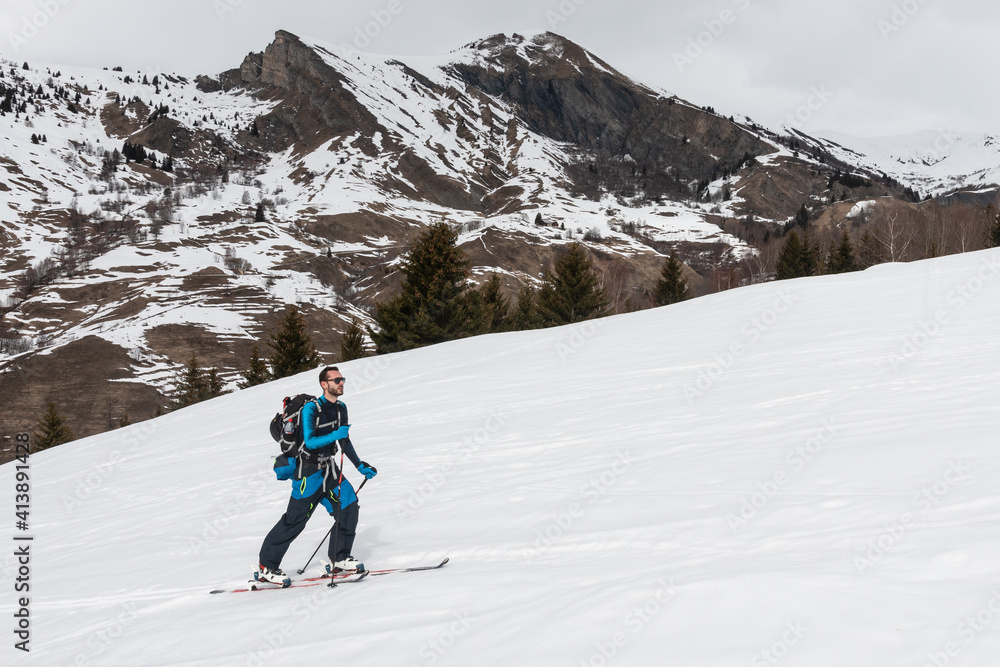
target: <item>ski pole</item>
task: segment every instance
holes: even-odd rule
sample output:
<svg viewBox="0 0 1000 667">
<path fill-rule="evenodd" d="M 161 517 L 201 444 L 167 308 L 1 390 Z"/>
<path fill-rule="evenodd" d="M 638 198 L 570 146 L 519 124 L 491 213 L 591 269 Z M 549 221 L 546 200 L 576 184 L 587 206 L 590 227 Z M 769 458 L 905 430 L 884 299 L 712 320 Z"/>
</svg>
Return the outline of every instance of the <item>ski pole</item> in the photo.
<svg viewBox="0 0 1000 667">
<path fill-rule="evenodd" d="M 311 562 L 336 525 L 336 520 L 335 522 L 324 536 L 305 565 L 296 572 L 300 575 L 303 574 L 305 570 Z M 366 477 L 359 486 L 355 493 L 359 493 L 368 480 Z M 342 452 L 340 479 L 339 485 L 343 479 L 343 454 Z M 335 535 L 334 550 L 334 555 L 336 555 L 336 537 Z"/>
</svg>

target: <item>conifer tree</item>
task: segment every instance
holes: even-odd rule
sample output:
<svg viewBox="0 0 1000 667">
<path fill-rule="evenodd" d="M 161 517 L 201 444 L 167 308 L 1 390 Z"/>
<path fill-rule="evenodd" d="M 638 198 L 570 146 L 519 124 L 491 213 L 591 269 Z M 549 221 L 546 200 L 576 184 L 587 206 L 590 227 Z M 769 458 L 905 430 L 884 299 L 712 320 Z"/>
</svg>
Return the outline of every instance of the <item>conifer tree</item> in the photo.
<svg viewBox="0 0 1000 667">
<path fill-rule="evenodd" d="M 72 431 L 65 422 L 65 418 L 58 413 L 55 402 L 49 401 L 46 412 L 37 420 L 36 428 L 33 433 L 33 440 L 36 451 L 45 449 L 72 441 L 74 437 Z"/>
<path fill-rule="evenodd" d="M 256 208 L 255 217 L 255 222 L 263 222 L 266 220 L 265 216 L 263 203 L 259 203 Z"/>
<path fill-rule="evenodd" d="M 173 397 L 174 408 L 177 409 L 191 405 L 203 400 L 208 391 L 208 385 L 204 371 L 199 364 L 196 355 L 192 354 L 191 358 L 181 373 L 181 377 Z"/>
<path fill-rule="evenodd" d="M 307 323 L 294 305 L 289 307 L 283 319 L 279 330 L 270 334 L 270 339 L 266 344 L 274 350 L 270 360 L 271 372 L 273 379 L 279 379 L 315 368 L 319 364 L 320 360 L 307 329 Z"/>
<path fill-rule="evenodd" d="M 476 322 L 471 321 L 466 282 L 470 264 L 464 254 L 457 246 L 457 232 L 442 222 L 431 226 L 412 246 L 400 270 L 404 277 L 401 293 L 387 302 L 378 304 L 375 321 L 378 330 L 368 330 L 379 354 L 399 351 L 450 340 L 475 333 Z"/>
<path fill-rule="evenodd" d="M 776 279 L 780 280 L 801 277 L 806 274 L 804 273 L 805 267 L 804 250 L 800 239 L 796 231 L 792 230 L 788 235 L 779 255 L 776 266 Z"/>
<path fill-rule="evenodd" d="M 341 339 L 340 350 L 340 360 L 344 362 L 356 359 L 362 358 L 366 355 L 364 347 L 364 331 L 356 320 L 352 320 L 351 324 Z"/>
<path fill-rule="evenodd" d="M 271 380 L 271 373 L 265 360 L 260 357 L 259 347 L 256 343 L 250 353 L 250 368 L 242 373 L 244 380 L 237 385 L 243 389 L 265 383 Z"/>
<path fill-rule="evenodd" d="M 537 311 L 537 299 L 536 290 L 526 283 L 518 294 L 517 300 L 509 318 L 509 327 L 516 331 L 536 329 L 542 326 L 539 315 Z"/>
<path fill-rule="evenodd" d="M 992 206 L 987 208 L 987 213 L 991 220 L 989 239 L 989 247 L 1000 247 L 1000 212 L 994 212 Z"/>
<path fill-rule="evenodd" d="M 802 277 L 809 276 L 822 275 L 824 267 L 818 242 L 813 243 L 807 230 L 804 235 L 802 247 Z"/>
<path fill-rule="evenodd" d="M 840 242 L 831 253 L 828 270 L 832 274 L 836 274 L 857 271 L 857 262 L 848 231 L 845 227 L 842 231 Z"/>
<path fill-rule="evenodd" d="M 217 397 L 227 393 L 224 389 L 223 381 L 215 367 L 213 367 L 208 370 L 206 381 L 206 390 L 201 400 L 205 400 Z"/>
<path fill-rule="evenodd" d="M 858 250 L 857 257 L 859 268 L 867 268 L 882 263 L 886 261 L 882 249 L 879 245 L 877 240 L 867 229 L 861 237 Z"/>
<path fill-rule="evenodd" d="M 687 283 L 682 274 L 682 263 L 677 258 L 673 249 L 661 268 L 661 276 L 657 284 L 654 296 L 658 305 L 667 305 L 675 303 L 691 298 L 690 292 Z"/>
<path fill-rule="evenodd" d="M 545 281 L 538 295 L 537 308 L 544 326 L 557 326 L 605 316 L 609 307 L 607 297 L 581 245 L 575 242 L 570 244 L 567 251 L 555 262 L 554 271 L 546 273 Z"/>
<path fill-rule="evenodd" d="M 805 205 L 806 204 L 802 204 L 794 219 L 794 224 L 804 229 L 808 226 L 809 220 L 809 212 Z"/>
<path fill-rule="evenodd" d="M 489 279 L 483 284 L 479 291 L 481 301 L 482 321 L 486 332 L 494 333 L 508 330 L 509 325 L 510 307 L 508 298 L 502 292 L 502 282 L 497 274 L 493 273 Z"/>
</svg>

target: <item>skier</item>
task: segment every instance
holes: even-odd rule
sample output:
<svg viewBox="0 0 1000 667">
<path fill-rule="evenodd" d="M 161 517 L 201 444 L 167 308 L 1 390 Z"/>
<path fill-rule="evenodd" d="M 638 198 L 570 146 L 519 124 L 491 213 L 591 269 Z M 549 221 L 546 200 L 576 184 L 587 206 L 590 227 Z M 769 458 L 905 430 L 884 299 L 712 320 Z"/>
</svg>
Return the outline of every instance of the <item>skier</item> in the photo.
<svg viewBox="0 0 1000 667">
<path fill-rule="evenodd" d="M 297 468 L 292 478 L 292 493 L 285 513 L 266 536 L 260 550 L 258 571 L 254 575 L 255 579 L 287 586 L 291 581 L 280 569 L 280 563 L 291 543 L 302 531 L 316 506 L 323 505 L 335 520 L 328 549 L 329 560 L 322 561 L 328 573 L 365 569 L 351 554 L 359 516 L 357 496 L 351 483 L 343 477 L 333 458 L 338 444 L 359 472 L 369 480 L 377 474 L 377 470 L 359 458 L 348 436 L 349 426 L 346 405 L 338 400 L 344 391 L 345 378 L 336 366 L 327 366 L 320 372 L 319 379 L 323 393 L 316 401 L 307 403 L 302 410 L 303 447 L 313 454 L 299 467 L 294 459 L 290 461 L 289 468 Z"/>
</svg>

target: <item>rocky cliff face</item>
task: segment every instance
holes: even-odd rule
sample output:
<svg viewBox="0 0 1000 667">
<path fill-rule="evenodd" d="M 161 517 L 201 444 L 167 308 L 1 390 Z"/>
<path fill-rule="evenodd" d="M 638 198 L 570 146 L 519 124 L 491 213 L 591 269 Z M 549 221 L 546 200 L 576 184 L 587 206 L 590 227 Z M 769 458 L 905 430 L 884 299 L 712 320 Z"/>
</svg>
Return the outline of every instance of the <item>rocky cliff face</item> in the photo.
<svg viewBox="0 0 1000 667">
<path fill-rule="evenodd" d="M 516 119 L 530 132 L 568 145 L 578 160 L 598 162 L 628 156 L 649 179 L 658 183 L 657 195 L 687 196 L 693 183 L 717 178 L 722 171 L 736 171 L 747 158 L 770 153 L 776 148 L 738 124 L 632 81 L 577 45 L 557 35 L 547 32 L 530 39 L 498 35 L 466 47 L 445 69 L 448 79 L 443 86 L 399 62 L 387 63 L 398 70 L 397 87 L 435 97 L 458 116 L 439 119 L 442 130 L 457 135 L 470 132 L 472 122 L 492 133 L 506 133 L 512 128 L 500 125 L 493 112 L 497 103 L 508 106 Z M 462 186 L 446 178 L 414 152 L 357 97 L 346 74 L 357 65 L 329 51 L 322 53 L 289 32 L 279 31 L 264 53 L 247 55 L 241 67 L 219 77 L 230 87 L 238 85 L 278 104 L 255 122 L 259 137 L 241 136 L 246 146 L 276 153 L 291 147 L 303 155 L 334 139 L 333 151 L 347 141 L 370 157 L 398 154 L 394 164 L 406 177 L 400 182 L 384 181 L 388 186 L 406 189 L 409 196 L 421 196 L 445 206 L 484 211 L 510 210 L 509 202 L 483 198 L 518 170 L 499 156 L 485 156 L 483 168 Z M 424 185 L 425 192 L 412 192 L 413 179 Z M 519 196 L 524 190 L 512 187 L 510 195 Z M 370 139 L 379 135 L 380 146 Z"/>
<path fill-rule="evenodd" d="M 248 55 L 239 69 L 239 85 L 266 99 L 275 99 L 278 103 L 272 111 L 258 119 L 259 145 L 270 152 L 282 151 L 292 146 L 302 153 L 314 150 L 331 138 L 358 134 L 369 137 L 380 129 L 378 121 L 356 98 L 346 86 L 343 75 L 324 61 L 315 50 L 307 46 L 296 36 L 285 31 L 277 31 L 274 40 L 263 53 Z M 364 147 L 374 154 L 371 144 L 367 142 Z"/>
<path fill-rule="evenodd" d="M 475 44 L 479 57 L 469 63 L 454 63 L 451 71 L 470 85 L 513 104 L 521 118 L 533 132 L 576 146 L 586 152 L 621 157 L 628 155 L 644 168 L 672 174 L 679 191 L 690 181 L 709 179 L 724 166 L 735 168 L 747 157 L 773 152 L 774 148 L 735 123 L 654 91 L 629 79 L 574 43 L 550 32 L 532 38 L 496 36 Z"/>
</svg>

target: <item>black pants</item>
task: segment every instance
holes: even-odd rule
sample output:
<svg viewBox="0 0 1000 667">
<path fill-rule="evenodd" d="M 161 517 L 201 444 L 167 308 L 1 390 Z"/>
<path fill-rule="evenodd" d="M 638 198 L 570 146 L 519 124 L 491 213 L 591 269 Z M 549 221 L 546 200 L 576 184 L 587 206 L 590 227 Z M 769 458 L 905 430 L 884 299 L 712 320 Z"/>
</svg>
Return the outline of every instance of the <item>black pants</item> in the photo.
<svg viewBox="0 0 1000 667">
<path fill-rule="evenodd" d="M 359 507 L 357 501 L 342 509 L 332 490 L 318 492 L 309 498 L 290 498 L 286 512 L 266 536 L 260 550 L 259 561 L 261 565 L 273 569 L 279 567 L 284 556 L 293 541 L 304 529 L 313 512 L 324 498 L 329 500 L 333 508 L 333 515 L 336 521 L 335 528 L 331 533 L 328 549 L 328 556 L 331 561 L 335 562 L 351 555 L 359 517 Z"/>
</svg>

